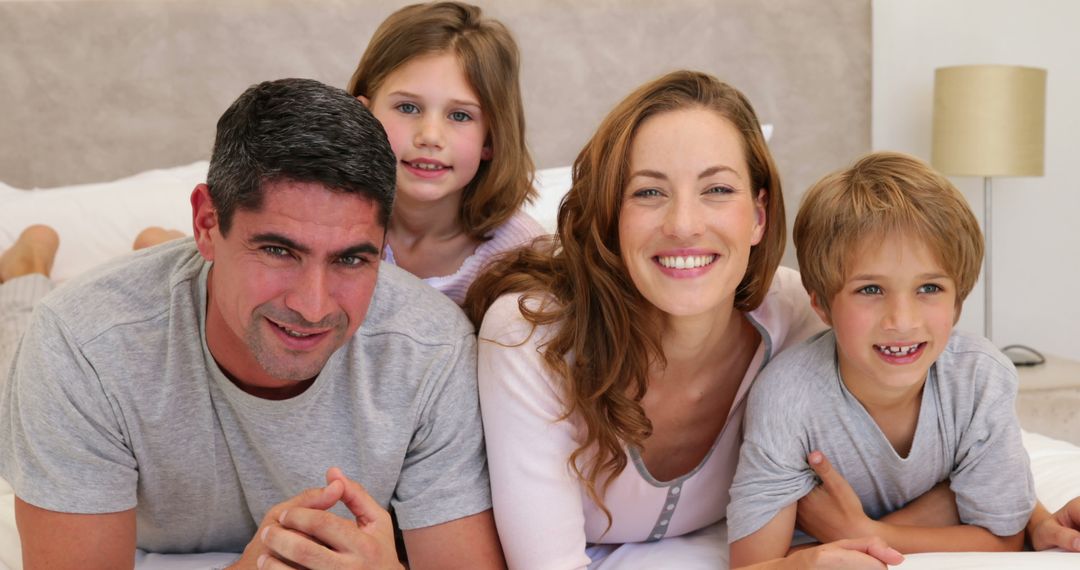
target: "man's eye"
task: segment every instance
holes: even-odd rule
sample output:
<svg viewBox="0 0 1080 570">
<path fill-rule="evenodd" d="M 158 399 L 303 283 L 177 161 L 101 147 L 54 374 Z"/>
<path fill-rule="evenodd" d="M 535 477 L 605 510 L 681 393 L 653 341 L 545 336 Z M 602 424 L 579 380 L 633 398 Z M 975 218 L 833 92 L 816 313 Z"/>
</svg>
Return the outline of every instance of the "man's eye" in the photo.
<svg viewBox="0 0 1080 570">
<path fill-rule="evenodd" d="M 283 257 L 289 254 L 288 250 L 282 247 L 278 246 L 265 246 L 261 249 L 269 255 L 275 257 Z"/>
<path fill-rule="evenodd" d="M 364 257 L 358 256 L 344 256 L 339 259 L 339 263 L 348 267 L 358 267 L 366 264 L 369 262 Z"/>
</svg>

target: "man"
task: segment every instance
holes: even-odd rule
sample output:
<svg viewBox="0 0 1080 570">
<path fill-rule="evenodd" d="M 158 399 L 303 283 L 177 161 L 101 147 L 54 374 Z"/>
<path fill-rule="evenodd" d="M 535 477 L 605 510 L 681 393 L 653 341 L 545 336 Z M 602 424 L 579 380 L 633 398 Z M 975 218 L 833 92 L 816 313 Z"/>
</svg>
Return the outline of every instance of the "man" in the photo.
<svg viewBox="0 0 1080 570">
<path fill-rule="evenodd" d="M 396 161 L 381 127 L 357 99 L 312 80 L 265 82 L 246 91 L 220 118 L 207 181 L 192 192 L 194 240 L 177 240 L 107 266 L 56 290 L 38 304 L 6 383 L 0 384 L 0 470 L 17 491 L 16 514 L 27 568 L 132 568 L 136 547 L 156 552 L 244 551 L 235 568 L 335 567 L 398 568 L 388 507 L 395 508 L 412 568 L 482 568 L 503 566 L 492 519 L 475 382 L 475 342 L 470 325 L 452 302 L 401 270 L 379 263 L 394 193 Z"/>
</svg>

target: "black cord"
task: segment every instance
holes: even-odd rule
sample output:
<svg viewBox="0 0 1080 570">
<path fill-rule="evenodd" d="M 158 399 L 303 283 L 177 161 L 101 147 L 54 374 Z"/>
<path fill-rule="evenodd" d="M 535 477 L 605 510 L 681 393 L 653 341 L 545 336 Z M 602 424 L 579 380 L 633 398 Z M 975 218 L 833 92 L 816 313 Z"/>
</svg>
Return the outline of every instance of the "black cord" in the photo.
<svg viewBox="0 0 1080 570">
<path fill-rule="evenodd" d="M 1025 345 L 1013 344 L 1001 348 L 1001 351 L 1008 356 L 1015 366 L 1035 366 L 1043 364 L 1046 362 L 1045 356 L 1035 349 Z M 1016 357 L 1007 353 L 1011 349 L 1015 351 L 1020 351 L 1026 354 L 1020 357 Z"/>
</svg>

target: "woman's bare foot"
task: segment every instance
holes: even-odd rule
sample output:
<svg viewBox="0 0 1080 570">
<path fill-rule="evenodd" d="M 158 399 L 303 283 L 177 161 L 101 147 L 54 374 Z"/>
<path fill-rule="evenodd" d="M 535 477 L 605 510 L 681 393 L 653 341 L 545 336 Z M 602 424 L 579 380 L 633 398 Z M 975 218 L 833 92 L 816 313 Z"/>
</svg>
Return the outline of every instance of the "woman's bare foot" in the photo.
<svg viewBox="0 0 1080 570">
<path fill-rule="evenodd" d="M 160 244 L 165 242 L 184 237 L 185 234 L 177 230 L 158 227 L 148 227 L 140 232 L 136 237 L 133 244 L 133 250 L 138 250 Z"/>
<path fill-rule="evenodd" d="M 32 225 L 24 230 L 12 246 L 0 255 L 0 282 L 5 282 L 18 277 L 31 274 L 41 274 L 46 276 L 50 274 L 59 244 L 59 237 L 56 231 L 47 225 Z"/>
</svg>

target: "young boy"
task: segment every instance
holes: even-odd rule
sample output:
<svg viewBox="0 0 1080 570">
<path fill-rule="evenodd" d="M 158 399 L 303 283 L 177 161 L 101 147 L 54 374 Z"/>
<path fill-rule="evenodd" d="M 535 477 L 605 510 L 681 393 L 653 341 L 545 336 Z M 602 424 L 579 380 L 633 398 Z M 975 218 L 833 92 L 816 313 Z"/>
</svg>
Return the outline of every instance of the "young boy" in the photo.
<svg viewBox="0 0 1080 570">
<path fill-rule="evenodd" d="M 833 328 L 779 355 L 758 378 L 749 396 L 744 441 L 728 508 L 732 568 L 785 556 L 788 551 L 796 521 L 797 501 L 815 488 L 815 476 L 806 459 L 811 452 L 820 449 L 854 490 L 865 514 L 857 513 L 852 536 L 876 535 L 901 552 L 956 550 L 1019 550 L 1035 501 L 1032 477 L 1014 406 L 1018 381 L 1013 364 L 985 339 L 953 330 L 962 304 L 977 279 L 984 249 L 980 229 L 962 195 L 943 177 L 915 158 L 896 153 L 874 153 L 816 183 L 807 193 L 795 221 L 794 238 L 803 281 L 816 312 Z M 890 526 L 878 519 L 907 505 L 947 479 L 955 498 L 960 525 L 932 528 Z"/>
</svg>

